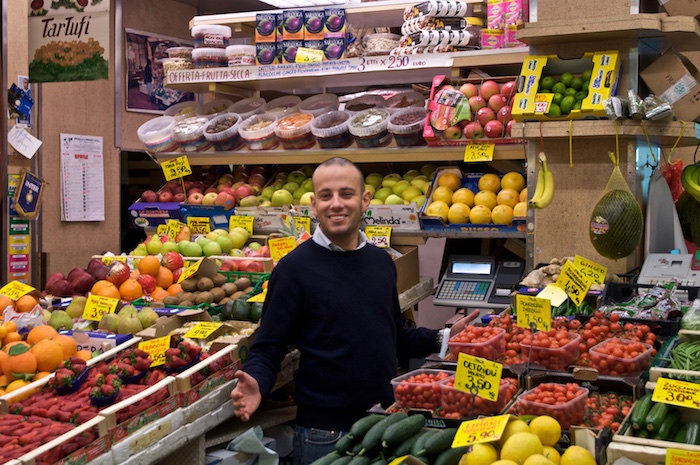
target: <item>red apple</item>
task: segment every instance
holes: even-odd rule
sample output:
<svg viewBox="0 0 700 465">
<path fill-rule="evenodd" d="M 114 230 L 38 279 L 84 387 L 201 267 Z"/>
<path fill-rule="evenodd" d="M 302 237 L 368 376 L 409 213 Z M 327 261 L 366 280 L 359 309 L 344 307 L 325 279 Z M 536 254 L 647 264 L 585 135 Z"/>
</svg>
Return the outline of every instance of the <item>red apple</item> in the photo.
<svg viewBox="0 0 700 465">
<path fill-rule="evenodd" d="M 172 179 L 166 183 L 165 188 L 170 189 L 172 189 L 178 186 L 179 184 L 179 180 L 177 179 Z"/>
<path fill-rule="evenodd" d="M 512 112 L 511 107 L 507 105 L 503 107 L 497 112 L 496 119 L 505 125 L 506 124 L 510 121 L 512 120 Z"/>
<path fill-rule="evenodd" d="M 256 185 L 263 186 L 265 183 L 265 178 L 262 174 L 258 173 L 252 173 L 248 180 L 248 183 L 252 185 Z"/>
<path fill-rule="evenodd" d="M 459 126 L 449 126 L 451 127 L 447 127 L 444 131 L 444 135 L 445 139 L 457 139 L 461 138 L 462 132 L 461 127 Z"/>
<path fill-rule="evenodd" d="M 222 175 L 219 179 L 218 183 L 219 185 L 227 183 L 229 184 L 233 184 L 234 180 L 234 178 L 233 174 L 229 173 Z"/>
<path fill-rule="evenodd" d="M 481 125 L 481 126 L 485 128 L 486 123 L 496 119 L 496 116 L 493 110 L 487 107 L 484 107 L 479 109 L 476 113 L 476 119 Z"/>
<path fill-rule="evenodd" d="M 270 257 L 270 251 L 268 246 L 266 245 L 264 245 L 260 247 L 257 252 L 263 257 Z"/>
<path fill-rule="evenodd" d="M 223 192 L 228 194 L 232 196 L 234 196 L 234 190 L 232 187 L 228 186 L 223 186 L 225 187 L 220 187 L 219 192 L 219 193 Z"/>
<path fill-rule="evenodd" d="M 158 201 L 158 195 L 155 191 L 151 190 L 145 190 L 141 195 L 141 200 L 144 202 L 154 202 Z"/>
<path fill-rule="evenodd" d="M 234 192 L 234 196 L 236 200 L 236 201 L 240 201 L 241 199 L 250 195 L 254 195 L 254 191 L 251 187 L 251 186 L 247 184 L 243 184 L 235 189 Z"/>
<path fill-rule="evenodd" d="M 255 261 L 251 260 L 247 265 L 244 270 L 244 271 L 251 272 L 263 272 L 263 264 L 259 261 Z"/>
<path fill-rule="evenodd" d="M 490 97 L 500 92 L 499 86 L 496 82 L 491 80 L 488 80 L 481 83 L 480 94 L 487 102 L 490 98 Z"/>
<path fill-rule="evenodd" d="M 175 194 L 184 192 L 184 190 L 182 186 L 180 185 L 177 186 L 171 189 L 171 193 L 174 195 Z"/>
<path fill-rule="evenodd" d="M 462 129 L 465 128 L 468 123 L 470 123 L 470 120 L 460 120 L 458 123 L 458 124 Z"/>
<path fill-rule="evenodd" d="M 200 188 L 196 187 L 192 187 L 192 188 L 187 190 L 188 196 L 195 193 L 202 193 L 202 191 Z"/>
<path fill-rule="evenodd" d="M 206 194 L 205 194 L 202 200 L 202 205 L 215 205 L 215 202 L 218 195 L 218 193 L 210 192 Z"/>
<path fill-rule="evenodd" d="M 180 203 L 184 202 L 186 198 L 184 192 L 180 192 L 175 194 L 174 194 L 171 201 Z"/>
<path fill-rule="evenodd" d="M 203 194 L 200 192 L 194 192 L 196 193 L 191 193 L 187 199 L 187 203 L 189 204 L 196 205 L 201 205 L 203 200 Z"/>
<path fill-rule="evenodd" d="M 508 99 L 504 96 L 500 94 L 495 94 L 489 98 L 488 103 L 488 107 L 492 109 L 495 113 L 502 108 L 507 105 Z"/>
<path fill-rule="evenodd" d="M 515 80 L 504 83 L 501 89 L 501 94 L 503 95 L 510 101 L 517 92 Z"/>
<path fill-rule="evenodd" d="M 486 123 L 484 127 L 484 132 L 488 138 L 498 138 L 504 136 L 504 126 L 501 122 L 496 120 L 493 120 Z"/>
<path fill-rule="evenodd" d="M 259 174 L 263 176 L 264 177 L 266 173 L 266 171 L 265 167 L 261 166 L 256 166 L 252 168 L 251 173 L 250 171 L 251 176 L 255 174 Z"/>
<path fill-rule="evenodd" d="M 215 201 L 215 205 L 223 206 L 224 210 L 228 210 L 232 209 L 235 205 L 235 198 L 231 194 L 224 192 L 220 192 L 216 197 Z"/>
<path fill-rule="evenodd" d="M 173 271 L 184 266 L 183 256 L 177 252 L 172 251 L 166 252 L 163 256 L 161 260 L 161 265 L 167 268 L 172 271 Z"/>
<path fill-rule="evenodd" d="M 170 241 L 170 239 L 168 235 L 164 234 L 160 234 L 159 237 L 159 238 L 162 244 L 163 243 Z"/>
<path fill-rule="evenodd" d="M 486 107 L 487 103 L 485 99 L 480 96 L 473 96 L 469 98 L 470 110 L 471 108 L 472 113 L 476 113 L 480 108 Z"/>
<path fill-rule="evenodd" d="M 216 188 L 212 187 L 208 188 L 204 191 L 204 193 L 205 195 L 211 193 L 218 194 L 218 190 Z"/>
<path fill-rule="evenodd" d="M 247 181 L 249 177 L 249 174 L 246 172 L 238 172 L 234 174 L 234 182 L 243 181 Z"/>
<path fill-rule="evenodd" d="M 159 194 L 158 201 L 161 202 L 172 202 L 173 200 L 173 194 L 169 191 L 163 191 Z"/>
<path fill-rule="evenodd" d="M 222 264 L 220 268 L 221 271 L 238 271 L 238 267 L 236 261 L 234 260 L 225 260 Z"/>
<path fill-rule="evenodd" d="M 185 190 L 189 191 L 190 189 L 194 187 L 194 182 L 190 180 L 185 180 L 184 182 L 184 186 Z"/>
<path fill-rule="evenodd" d="M 469 139 L 476 138 L 481 138 L 484 134 L 482 126 L 477 122 L 471 122 L 464 127 L 464 133 L 465 137 Z"/>
<path fill-rule="evenodd" d="M 512 119 L 507 123 L 506 128 L 506 135 L 510 137 L 512 136 L 511 130 L 512 132 L 512 127 L 515 123 L 515 121 L 516 120 Z"/>
<path fill-rule="evenodd" d="M 136 279 L 141 286 L 144 294 L 149 295 L 155 290 L 156 284 L 156 280 L 154 276 L 147 274 L 140 274 Z"/>
<path fill-rule="evenodd" d="M 460 87 L 459 91 L 468 98 L 478 95 L 478 89 L 475 84 L 469 83 L 465 83 Z"/>
</svg>

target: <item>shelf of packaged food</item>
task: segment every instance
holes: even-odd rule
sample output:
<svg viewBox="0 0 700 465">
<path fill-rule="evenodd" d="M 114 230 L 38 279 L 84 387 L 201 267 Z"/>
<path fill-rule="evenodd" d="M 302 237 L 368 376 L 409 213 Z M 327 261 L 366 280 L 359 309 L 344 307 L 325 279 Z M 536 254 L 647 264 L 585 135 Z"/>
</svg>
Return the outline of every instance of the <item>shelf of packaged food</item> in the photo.
<svg viewBox="0 0 700 465">
<path fill-rule="evenodd" d="M 272 164 L 318 164 L 333 156 L 342 156 L 356 163 L 394 162 L 464 161 L 465 146 L 432 147 L 428 146 L 412 147 L 392 146 L 363 149 L 357 148 L 335 149 L 323 149 L 318 147 L 302 150 L 289 150 L 249 151 L 244 149 L 239 151 L 221 152 L 210 151 L 204 152 L 167 152 L 155 154 L 155 159 L 159 163 L 186 155 L 190 165 L 257 164 L 267 165 Z M 526 159 L 526 154 L 522 143 L 495 145 L 493 160 L 519 160 Z M 478 142 L 489 142 L 486 138 Z"/>
<path fill-rule="evenodd" d="M 164 84 L 168 87 L 187 92 L 200 93 L 240 94 L 255 91 L 345 87 L 349 85 L 358 86 L 431 82 L 435 75 L 443 74 L 458 78 L 462 68 L 519 67 L 529 52 L 529 46 L 505 49 L 465 51 L 404 56 L 370 56 L 314 63 L 298 63 L 255 66 L 192 69 L 188 70 L 169 70 L 164 77 Z"/>
<path fill-rule="evenodd" d="M 645 134 L 649 136 L 650 142 L 664 146 L 676 144 L 680 146 L 695 146 L 698 142 L 697 136 L 700 132 L 700 127 L 697 123 L 680 121 L 664 122 L 633 120 L 576 120 L 572 121 L 560 121 L 516 123 L 512 128 L 513 137 L 526 139 L 551 138 L 568 138 L 571 134 L 573 138 L 590 138 L 611 137 L 634 138 L 638 137 L 645 138 Z"/>
</svg>

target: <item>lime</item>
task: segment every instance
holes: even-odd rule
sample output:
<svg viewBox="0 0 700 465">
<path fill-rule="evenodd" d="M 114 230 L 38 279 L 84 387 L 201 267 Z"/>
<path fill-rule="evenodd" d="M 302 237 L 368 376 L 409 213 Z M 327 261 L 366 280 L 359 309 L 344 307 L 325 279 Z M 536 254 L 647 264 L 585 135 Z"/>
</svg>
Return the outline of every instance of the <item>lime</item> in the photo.
<svg viewBox="0 0 700 465">
<path fill-rule="evenodd" d="M 560 107 L 560 110 L 562 115 L 566 115 L 570 113 L 576 101 L 575 102 L 575 97 L 571 95 L 567 96 L 565 96 L 562 100 Z"/>
<path fill-rule="evenodd" d="M 571 85 L 571 87 L 577 90 L 581 90 L 584 80 L 580 77 L 576 77 L 572 80 Z"/>
<path fill-rule="evenodd" d="M 547 116 L 552 117 L 557 117 L 561 116 L 562 112 L 560 106 L 556 104 L 552 104 L 549 109 L 549 110 L 546 114 Z"/>
<path fill-rule="evenodd" d="M 564 95 L 565 96 L 570 96 L 568 95 L 574 96 L 577 92 L 577 90 L 576 89 L 572 87 L 569 87 L 565 90 Z"/>
<path fill-rule="evenodd" d="M 552 103 L 559 105 L 560 104 L 563 97 L 564 96 L 560 93 L 554 93 L 553 96 Z"/>
<path fill-rule="evenodd" d="M 588 90 L 590 85 L 590 81 L 585 79 L 582 85 L 582 90 Z"/>
<path fill-rule="evenodd" d="M 580 101 L 578 101 L 574 104 L 573 109 L 574 110 L 580 110 L 582 106 L 582 102 Z"/>
<path fill-rule="evenodd" d="M 551 90 L 555 82 L 554 78 L 550 76 L 546 76 L 541 80 L 538 91 L 540 91 Z"/>
<path fill-rule="evenodd" d="M 564 94 L 564 93 L 566 89 L 566 85 L 560 82 L 558 82 L 552 86 L 552 92 Z"/>
<path fill-rule="evenodd" d="M 592 71 L 590 70 L 586 70 L 582 73 L 581 77 L 583 80 L 584 81 L 589 81 L 591 77 L 592 73 Z"/>
<path fill-rule="evenodd" d="M 575 99 L 580 102 L 581 101 L 583 101 L 588 95 L 588 94 L 587 90 L 583 90 L 578 92 L 575 94 Z"/>
<path fill-rule="evenodd" d="M 559 82 L 563 83 L 567 87 L 571 85 L 571 83 L 574 78 L 573 74 L 569 72 L 565 72 L 560 76 L 559 81 Z"/>
</svg>

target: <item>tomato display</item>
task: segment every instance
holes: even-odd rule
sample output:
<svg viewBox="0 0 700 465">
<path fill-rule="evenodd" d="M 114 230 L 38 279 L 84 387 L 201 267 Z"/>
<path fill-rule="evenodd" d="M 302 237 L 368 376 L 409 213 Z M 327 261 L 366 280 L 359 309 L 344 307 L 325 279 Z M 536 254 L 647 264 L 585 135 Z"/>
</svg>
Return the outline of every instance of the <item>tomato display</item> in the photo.
<svg viewBox="0 0 700 465">
<path fill-rule="evenodd" d="M 620 376 L 644 372 L 650 367 L 652 358 L 652 352 L 653 346 L 640 342 L 625 339 L 615 338 L 611 338 L 590 348 L 589 352 L 592 365 L 597 369 L 600 374 L 612 376 Z"/>
<path fill-rule="evenodd" d="M 535 333 L 534 336 L 527 334 L 520 343 L 521 350 L 524 360 L 530 360 L 531 363 L 538 363 L 547 369 L 558 370 L 565 370 L 567 366 L 576 360 L 579 356 L 579 343 L 580 337 L 577 333 L 568 331 L 564 329 L 552 329 L 548 331 L 540 331 Z"/>
<path fill-rule="evenodd" d="M 569 430 L 571 425 L 580 424 L 585 418 L 587 411 L 587 404 L 588 390 L 575 383 L 560 384 L 556 383 L 543 383 L 517 397 L 516 408 L 519 415 L 548 415 L 556 419 L 564 430 Z"/>
<path fill-rule="evenodd" d="M 440 382 L 442 394 L 440 403 L 442 408 L 438 415 L 447 418 L 473 418 L 481 415 L 501 412 L 517 392 L 518 388 L 517 380 L 512 378 L 501 378 L 498 398 L 495 402 L 475 396 L 470 393 L 459 390 L 454 387 L 454 376 Z"/>
<path fill-rule="evenodd" d="M 587 402 L 588 413 L 582 425 L 595 428 L 610 427 L 614 433 L 618 430 L 622 421 L 627 415 L 633 404 L 633 400 L 631 396 L 617 394 L 613 392 L 601 393 L 594 393 L 590 393 Z"/>
<path fill-rule="evenodd" d="M 454 360 L 458 359 L 459 353 L 463 353 L 493 361 L 498 360 L 503 356 L 506 348 L 506 329 L 487 326 L 483 327 L 471 326 L 466 326 L 464 330 L 453 336 L 448 341 L 448 345 L 451 355 Z"/>
<path fill-rule="evenodd" d="M 439 382 L 450 377 L 453 372 L 441 370 L 422 369 L 418 369 L 405 374 L 394 379 L 391 382 L 394 388 L 395 400 L 398 407 L 413 408 L 434 409 L 440 405 L 440 401 L 441 391 Z"/>
</svg>

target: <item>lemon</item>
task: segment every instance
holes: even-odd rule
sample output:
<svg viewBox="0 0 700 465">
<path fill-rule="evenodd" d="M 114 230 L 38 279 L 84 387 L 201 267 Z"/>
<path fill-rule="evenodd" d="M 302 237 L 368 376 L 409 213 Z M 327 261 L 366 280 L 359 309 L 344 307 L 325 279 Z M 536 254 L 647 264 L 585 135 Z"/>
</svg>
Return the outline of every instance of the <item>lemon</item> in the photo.
<svg viewBox="0 0 700 465">
<path fill-rule="evenodd" d="M 544 447 L 543 445 L 543 455 L 553 462 L 556 464 L 554 465 L 559 465 L 560 463 L 560 455 L 559 453 L 554 447 L 545 445 Z"/>
<path fill-rule="evenodd" d="M 561 428 L 558 422 L 550 416 L 544 415 L 534 418 L 530 423 L 530 431 L 537 436 L 543 445 L 554 446 L 559 440 L 561 436 Z"/>
<path fill-rule="evenodd" d="M 560 465 L 596 465 L 596 461 L 592 454 L 586 449 L 580 446 L 573 445 L 566 449 L 562 455 L 560 461 Z"/>
<path fill-rule="evenodd" d="M 523 463 L 523 465 L 554 465 L 554 462 L 553 462 L 544 456 L 540 454 L 534 454 L 527 458 Z"/>
<path fill-rule="evenodd" d="M 498 455 L 494 446 L 488 443 L 479 443 L 473 445 L 470 451 L 463 455 L 460 460 L 458 465 L 491 465 L 498 459 Z"/>
<path fill-rule="evenodd" d="M 518 463 L 523 463 L 530 455 L 542 454 L 543 450 L 543 446 L 538 437 L 534 434 L 526 432 L 520 432 L 514 434 L 505 441 L 501 450 L 500 458 L 505 459 L 512 460 Z"/>
<path fill-rule="evenodd" d="M 517 433 L 524 432 L 531 432 L 528 424 L 521 420 L 517 419 L 508 422 L 499 440 L 499 446 L 503 446 L 507 439 L 513 435 Z"/>
</svg>

